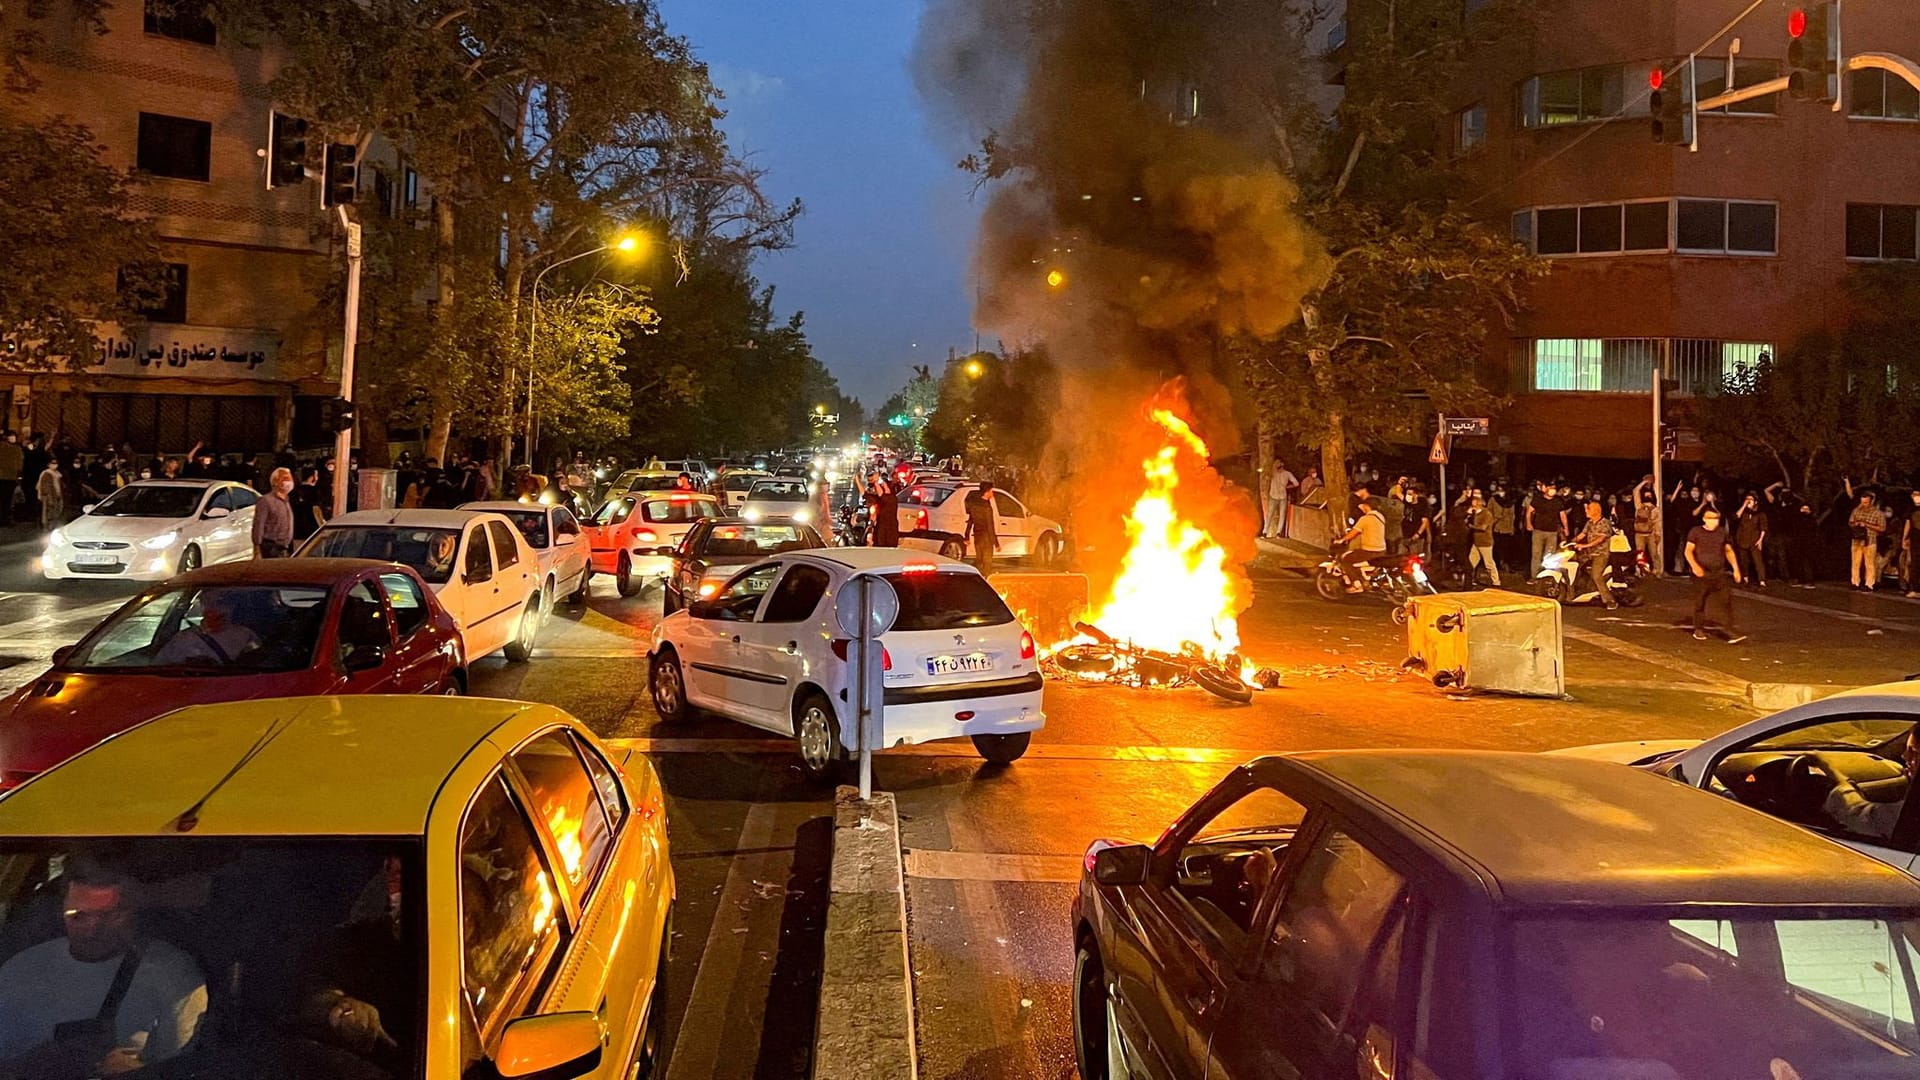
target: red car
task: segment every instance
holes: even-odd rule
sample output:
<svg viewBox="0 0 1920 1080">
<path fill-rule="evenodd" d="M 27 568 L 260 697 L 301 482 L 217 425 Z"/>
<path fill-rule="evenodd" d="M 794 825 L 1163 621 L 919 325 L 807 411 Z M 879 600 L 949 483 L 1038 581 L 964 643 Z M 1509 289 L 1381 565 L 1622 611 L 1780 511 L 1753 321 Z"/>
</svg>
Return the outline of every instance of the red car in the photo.
<svg viewBox="0 0 1920 1080">
<path fill-rule="evenodd" d="M 77 643 L 54 652 L 52 668 L 0 703 L 0 789 L 9 789 L 116 733 L 183 706 L 258 698 L 329 694 L 396 693 L 460 694 L 465 688 L 465 660 L 454 620 L 415 571 L 396 564 L 350 559 L 278 559 L 217 565 L 174 577 L 135 596 Z"/>
</svg>

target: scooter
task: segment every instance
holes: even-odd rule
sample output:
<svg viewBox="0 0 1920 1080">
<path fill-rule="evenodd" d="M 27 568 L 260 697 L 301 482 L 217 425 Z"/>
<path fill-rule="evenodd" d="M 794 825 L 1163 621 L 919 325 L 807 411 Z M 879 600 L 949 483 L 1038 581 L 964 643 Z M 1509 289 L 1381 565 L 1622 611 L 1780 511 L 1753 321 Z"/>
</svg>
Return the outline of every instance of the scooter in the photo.
<svg viewBox="0 0 1920 1080">
<path fill-rule="evenodd" d="M 1408 602 L 1413 595 L 1438 593 L 1425 571 L 1422 558 L 1417 555 L 1386 555 L 1375 561 L 1361 561 L 1351 574 L 1336 554 L 1318 566 L 1315 575 L 1316 592 L 1324 599 L 1338 601 L 1354 595 L 1373 595 L 1385 598 L 1394 605 L 1393 616 L 1396 623 L 1404 624 L 1408 616 Z"/>
<path fill-rule="evenodd" d="M 1541 569 L 1536 578 L 1536 585 L 1545 596 L 1569 605 L 1605 603 L 1573 546 L 1565 545 L 1558 550 L 1543 555 Z M 1612 602 L 1622 607 L 1638 607 L 1645 602 L 1631 582 L 1647 570 L 1645 553 L 1615 546 L 1624 539 L 1617 533 L 1609 545 L 1609 557 L 1603 574 Z"/>
</svg>

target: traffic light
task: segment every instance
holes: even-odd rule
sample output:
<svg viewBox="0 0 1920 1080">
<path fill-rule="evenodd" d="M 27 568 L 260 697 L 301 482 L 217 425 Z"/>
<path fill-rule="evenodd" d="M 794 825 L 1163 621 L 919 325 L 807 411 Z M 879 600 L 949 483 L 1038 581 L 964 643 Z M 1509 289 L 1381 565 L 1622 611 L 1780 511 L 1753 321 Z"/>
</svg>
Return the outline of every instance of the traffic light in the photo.
<svg viewBox="0 0 1920 1080">
<path fill-rule="evenodd" d="M 1662 424 L 1660 430 L 1660 455 L 1663 461 L 1671 461 L 1676 459 L 1678 447 L 1678 432 L 1674 426 L 1667 424 Z"/>
<path fill-rule="evenodd" d="M 267 186 L 269 189 L 301 183 L 306 180 L 307 140 L 308 122 L 302 119 L 286 116 L 277 112 L 270 112 Z"/>
<path fill-rule="evenodd" d="M 323 163 L 324 184 L 323 197 L 323 206 L 352 205 L 357 194 L 357 160 L 356 147 L 351 144 L 330 144 L 326 147 Z"/>
<path fill-rule="evenodd" d="M 1829 2 L 1794 10 L 1789 14 L 1788 29 L 1790 40 L 1787 57 L 1788 71 L 1788 93 L 1795 99 L 1831 103 L 1837 98 L 1839 77 L 1838 46 L 1839 17 L 1836 4 Z"/>
<path fill-rule="evenodd" d="M 1688 126 L 1690 107 L 1686 96 L 1679 87 L 1668 88 L 1663 70 L 1656 66 L 1650 73 L 1649 111 L 1652 117 L 1651 132 L 1656 143 L 1672 145 L 1691 145 L 1692 139 Z"/>
<path fill-rule="evenodd" d="M 354 403 L 346 398 L 336 397 L 324 401 L 321 405 L 321 420 L 323 428 L 338 433 L 352 430 L 355 420 Z"/>
</svg>

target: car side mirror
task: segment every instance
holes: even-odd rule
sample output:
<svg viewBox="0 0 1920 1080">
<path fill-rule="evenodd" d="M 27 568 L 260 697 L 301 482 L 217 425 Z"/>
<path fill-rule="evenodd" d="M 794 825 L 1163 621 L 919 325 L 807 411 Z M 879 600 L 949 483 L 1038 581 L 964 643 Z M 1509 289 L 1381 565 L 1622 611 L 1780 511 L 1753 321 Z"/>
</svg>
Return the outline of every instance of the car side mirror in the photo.
<svg viewBox="0 0 1920 1080">
<path fill-rule="evenodd" d="M 554 543 L 559 546 L 571 546 L 577 543 L 577 536 L 570 533 L 558 533 L 554 539 Z"/>
<path fill-rule="evenodd" d="M 1094 877 L 1097 884 L 1109 886 L 1137 885 L 1146 883 L 1151 860 L 1151 849 L 1144 845 L 1133 844 L 1103 848 L 1094 854 Z"/>
<path fill-rule="evenodd" d="M 493 1060 L 494 1068 L 503 1079 L 539 1075 L 544 1080 L 565 1080 L 590 1074 L 599 1067 L 603 1044 L 603 1025 L 593 1012 L 577 1011 L 525 1017 L 514 1021 L 505 1028 Z"/>
<path fill-rule="evenodd" d="M 686 609 L 692 618 L 707 619 L 715 619 L 722 618 L 724 610 L 717 603 L 707 600 L 699 600 L 688 605 Z"/>
<path fill-rule="evenodd" d="M 656 555 L 669 558 L 675 558 L 678 554 L 678 549 L 670 545 L 664 545 L 656 548 L 654 552 Z"/>
<path fill-rule="evenodd" d="M 203 519 L 217 519 L 229 517 L 232 513 L 228 508 L 220 507 L 209 508 L 203 515 Z"/>
<path fill-rule="evenodd" d="M 50 661 L 51 666 L 57 668 L 62 667 L 75 651 L 76 645 L 66 645 L 55 650 L 52 655 Z"/>
<path fill-rule="evenodd" d="M 356 672 L 377 669 L 386 662 L 386 647 L 379 645 L 362 645 L 352 647 L 343 658 L 343 665 L 348 672 Z"/>
<path fill-rule="evenodd" d="M 82 506 L 81 511 L 84 514 L 90 513 L 95 509 L 98 504 L 96 503 L 87 503 Z"/>
</svg>

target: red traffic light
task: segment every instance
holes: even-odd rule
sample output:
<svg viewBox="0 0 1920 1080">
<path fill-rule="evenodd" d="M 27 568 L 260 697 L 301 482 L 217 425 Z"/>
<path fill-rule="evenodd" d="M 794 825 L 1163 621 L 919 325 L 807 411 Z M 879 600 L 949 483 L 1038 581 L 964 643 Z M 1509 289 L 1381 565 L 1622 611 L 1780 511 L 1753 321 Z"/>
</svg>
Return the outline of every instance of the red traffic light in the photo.
<svg viewBox="0 0 1920 1080">
<path fill-rule="evenodd" d="M 1808 21 L 1807 14 L 1804 9 L 1796 9 L 1789 13 L 1788 24 L 1788 32 L 1790 37 L 1796 39 L 1802 38 L 1806 32 Z"/>
<path fill-rule="evenodd" d="M 1659 67 L 1652 69 L 1649 75 L 1649 84 L 1651 89 L 1656 91 L 1662 89 L 1664 81 L 1664 73 Z"/>
</svg>

